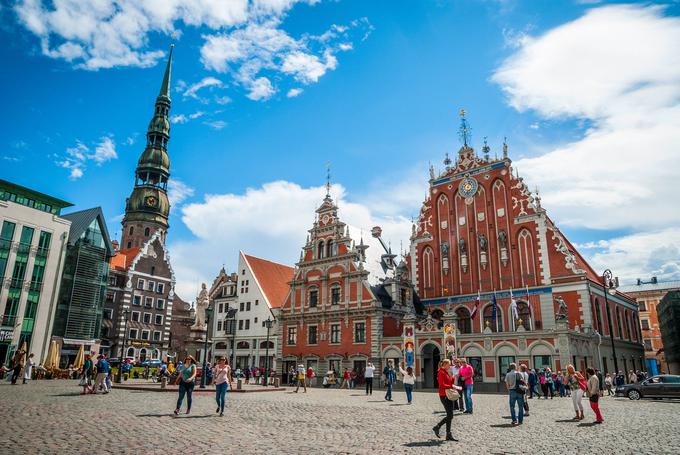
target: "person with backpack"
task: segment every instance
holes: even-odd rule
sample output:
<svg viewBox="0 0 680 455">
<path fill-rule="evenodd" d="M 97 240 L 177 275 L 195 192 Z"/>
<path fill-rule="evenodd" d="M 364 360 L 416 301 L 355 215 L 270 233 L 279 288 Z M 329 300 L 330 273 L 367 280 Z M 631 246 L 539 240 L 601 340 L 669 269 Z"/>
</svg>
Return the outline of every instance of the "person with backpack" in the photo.
<svg viewBox="0 0 680 455">
<path fill-rule="evenodd" d="M 588 377 L 587 386 L 587 393 L 590 403 L 591 408 L 595 414 L 596 418 L 595 424 L 599 424 L 603 423 L 603 419 L 601 413 L 599 409 L 599 395 L 600 397 L 599 379 L 595 371 L 592 367 L 586 368 L 586 373 Z"/>
<path fill-rule="evenodd" d="M 505 377 L 506 386 L 509 393 L 509 404 L 511 413 L 512 423 L 513 426 L 521 425 L 523 423 L 524 413 L 524 397 L 527 389 L 527 385 L 523 375 L 520 372 L 516 371 L 516 363 L 510 363 L 509 370 Z M 515 404 L 519 405 L 518 406 L 519 411 L 516 415 Z"/>
<path fill-rule="evenodd" d="M 110 367 L 108 362 L 103 355 L 99 355 L 98 360 L 96 366 L 97 371 L 96 380 L 93 393 L 97 393 L 100 387 L 104 394 L 108 394 L 109 391 L 106 385 L 106 379 L 110 371 Z"/>
<path fill-rule="evenodd" d="M 306 372 L 303 364 L 299 364 L 296 372 L 297 386 L 294 392 L 298 393 L 299 388 L 301 384 L 302 385 L 305 393 L 307 392 L 307 388 L 305 378 L 305 372 Z"/>
<path fill-rule="evenodd" d="M 529 373 L 527 372 L 528 368 L 525 364 L 521 364 L 519 369 L 524 381 L 524 384 L 527 386 L 525 390 L 525 394 L 523 398 L 524 418 L 525 417 L 529 416 L 529 407 L 528 400 L 526 396 L 526 391 L 531 389 L 529 382 Z"/>
<path fill-rule="evenodd" d="M 581 374 L 575 370 L 574 366 L 570 364 L 567 367 L 567 384 L 571 392 L 573 406 L 576 414 L 573 420 L 582 420 L 584 417 L 584 411 L 581 400 L 582 400 L 583 394 L 586 388 L 586 384 L 585 380 Z"/>
</svg>

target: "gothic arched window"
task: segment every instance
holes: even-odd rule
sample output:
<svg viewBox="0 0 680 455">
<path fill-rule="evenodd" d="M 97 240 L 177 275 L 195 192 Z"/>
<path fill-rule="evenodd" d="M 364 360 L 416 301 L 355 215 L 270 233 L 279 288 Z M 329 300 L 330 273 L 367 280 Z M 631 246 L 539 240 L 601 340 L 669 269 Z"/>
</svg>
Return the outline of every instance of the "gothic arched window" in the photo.
<svg viewBox="0 0 680 455">
<path fill-rule="evenodd" d="M 496 315 L 496 322 L 494 325 L 493 314 L 493 304 L 490 303 L 484 307 L 483 314 L 483 328 L 485 329 L 487 326 L 487 322 L 489 323 L 488 326 L 493 332 L 503 332 L 503 323 L 500 308 L 497 308 Z"/>
<path fill-rule="evenodd" d="M 335 256 L 333 255 L 335 254 L 334 249 L 335 245 L 333 241 L 331 240 L 330 239 L 327 243 L 327 252 L 326 256 L 329 257 Z"/>
<path fill-rule="evenodd" d="M 150 228 L 148 227 L 146 227 L 144 233 L 145 236 L 149 236 L 150 232 Z"/>
<path fill-rule="evenodd" d="M 324 242 L 322 241 L 320 241 L 318 245 L 317 252 L 317 259 L 320 259 L 324 257 Z"/>
<path fill-rule="evenodd" d="M 517 301 L 517 310 L 519 319 L 521 319 L 523 327 L 528 330 L 533 330 L 533 320 L 530 308 L 527 302 L 521 301 Z"/>
<path fill-rule="evenodd" d="M 459 307 L 455 312 L 458 318 L 457 325 L 458 330 L 462 334 L 467 334 L 472 333 L 472 326 L 471 322 L 470 311 L 465 307 Z"/>
<path fill-rule="evenodd" d="M 129 235 L 133 235 L 134 230 L 133 226 L 130 226 L 129 231 Z"/>
</svg>

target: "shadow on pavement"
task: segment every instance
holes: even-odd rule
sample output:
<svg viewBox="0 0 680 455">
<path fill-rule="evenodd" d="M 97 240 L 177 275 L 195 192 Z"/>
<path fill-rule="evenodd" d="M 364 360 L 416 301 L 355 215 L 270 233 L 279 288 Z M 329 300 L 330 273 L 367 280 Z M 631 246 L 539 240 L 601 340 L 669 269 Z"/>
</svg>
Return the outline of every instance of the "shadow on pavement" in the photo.
<svg viewBox="0 0 680 455">
<path fill-rule="evenodd" d="M 576 420 L 572 419 L 565 419 L 561 420 L 555 420 L 555 422 L 560 423 L 573 423 L 577 422 Z"/>
<path fill-rule="evenodd" d="M 390 404 L 390 406 L 408 406 L 408 403 L 392 403 L 394 404 Z"/>
<path fill-rule="evenodd" d="M 598 424 L 594 423 L 596 422 L 591 422 L 587 423 L 580 423 L 576 426 L 581 427 L 592 427 Z"/>
<path fill-rule="evenodd" d="M 79 392 L 72 392 L 74 393 L 70 393 L 54 394 L 48 396 L 57 397 L 70 397 L 83 395 Z"/>
<path fill-rule="evenodd" d="M 495 428 L 511 428 L 514 426 L 510 423 L 506 423 L 502 424 L 496 424 L 490 425 L 490 427 Z"/>
<path fill-rule="evenodd" d="M 442 445 L 444 442 L 444 440 L 438 439 L 430 439 L 432 440 L 424 441 L 420 441 L 407 443 L 403 444 L 403 446 L 408 447 L 433 447 Z"/>
</svg>

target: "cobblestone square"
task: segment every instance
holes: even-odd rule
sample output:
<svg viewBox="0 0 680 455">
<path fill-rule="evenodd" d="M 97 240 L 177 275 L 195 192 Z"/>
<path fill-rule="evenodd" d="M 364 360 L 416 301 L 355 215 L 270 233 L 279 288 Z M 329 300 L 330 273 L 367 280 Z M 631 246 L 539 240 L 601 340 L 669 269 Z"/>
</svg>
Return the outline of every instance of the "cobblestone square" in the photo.
<svg viewBox="0 0 680 455">
<path fill-rule="evenodd" d="M 112 453 L 225 453 L 325 454 L 346 453 L 372 454 L 417 453 L 536 453 L 680 454 L 680 401 L 631 401 L 627 399 L 605 397 L 601 402 L 605 423 L 600 426 L 591 425 L 594 416 L 585 402 L 586 420 L 572 423 L 571 399 L 530 400 L 531 414 L 520 427 L 511 428 L 506 396 L 481 394 L 474 396 L 475 410 L 473 415 L 454 415 L 453 432 L 461 442 L 446 442 L 435 438 L 430 428 L 442 417 L 441 405 L 435 392 L 415 392 L 413 406 L 406 405 L 404 393 L 398 387 L 392 403 L 383 400 L 384 392 L 377 390 L 369 398 L 360 390 L 309 389 L 308 393 L 294 393 L 290 390 L 267 393 L 228 394 L 227 414 L 222 419 L 216 415 L 213 394 L 195 394 L 192 414 L 175 417 L 172 413 L 177 395 L 172 393 L 114 390 L 108 395 L 80 396 L 77 381 L 40 381 L 25 385 L 0 384 L 0 398 L 4 419 L 0 440 L 3 453 L 77 454 Z"/>
</svg>

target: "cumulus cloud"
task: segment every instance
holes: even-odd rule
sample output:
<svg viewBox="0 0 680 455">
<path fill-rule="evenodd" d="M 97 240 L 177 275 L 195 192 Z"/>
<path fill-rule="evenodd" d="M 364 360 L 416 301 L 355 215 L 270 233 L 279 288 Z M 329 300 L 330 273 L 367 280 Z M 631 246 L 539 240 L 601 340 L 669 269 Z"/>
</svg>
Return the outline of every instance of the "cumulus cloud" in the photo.
<svg viewBox="0 0 680 455">
<path fill-rule="evenodd" d="M 189 197 L 193 196 L 195 192 L 194 188 L 191 187 L 182 181 L 175 178 L 173 178 L 168 181 L 168 197 L 169 201 L 172 206 L 177 206 Z"/>
<path fill-rule="evenodd" d="M 591 256 L 593 263 L 606 256 L 613 260 L 628 255 L 629 259 L 638 259 L 637 250 L 656 251 L 663 244 L 661 237 L 651 234 L 680 223 L 680 207 L 675 199 L 676 182 L 680 180 L 677 146 L 680 141 L 680 54 L 676 51 L 680 38 L 680 18 L 666 16 L 664 7 L 643 5 L 616 5 L 591 9 L 580 18 L 535 37 L 524 37 L 516 52 L 503 63 L 492 77 L 507 94 L 509 103 L 519 111 L 530 110 L 545 119 L 577 119 L 590 125 L 581 139 L 543 151 L 542 155 L 519 160 L 515 164 L 523 173 L 527 181 L 542 187 L 544 205 L 563 226 L 598 229 L 629 229 L 636 234 L 616 240 L 617 252 L 609 249 Z M 670 270 L 674 267 L 631 262 L 628 267 L 656 267 L 660 270 Z M 673 263 L 680 264 L 680 257 Z"/>
<path fill-rule="evenodd" d="M 87 163 L 90 161 L 94 162 L 97 166 L 101 166 L 105 162 L 118 158 L 114 141 L 108 136 L 103 136 L 95 146 L 93 151 L 89 147 L 80 141 L 76 141 L 76 146 L 67 149 L 65 155 L 57 156 L 56 164 L 61 167 L 69 170 L 69 179 L 76 180 L 82 177 L 87 167 Z"/>
<path fill-rule="evenodd" d="M 224 194 L 206 195 L 203 201 L 184 205 L 182 209 L 182 221 L 195 236 L 194 240 L 174 242 L 169 246 L 173 256 L 173 264 L 181 264 L 176 268 L 178 293 L 185 298 L 195 295 L 197 280 L 210 283 L 219 271 L 219 264 L 225 263 L 229 269 L 234 270 L 237 263 L 239 250 L 275 261 L 291 265 L 298 261 L 307 233 L 314 221 L 315 210 L 321 203 L 325 194 L 325 187 L 304 187 L 288 181 L 274 181 L 257 188 L 250 188 L 241 194 Z M 382 250 L 377 241 L 370 236 L 370 229 L 377 224 L 383 228 L 385 241 L 390 242 L 395 253 L 399 252 L 400 240 L 406 247 L 410 233 L 410 220 L 401 216 L 377 215 L 371 207 L 348 200 L 345 189 L 339 185 L 333 185 L 331 193 L 339 208 L 339 217 L 350 226 L 350 234 L 358 244 L 361 234 L 368 245 L 366 266 L 370 272 L 372 281 L 383 275 L 378 263 Z"/>
<path fill-rule="evenodd" d="M 289 98 L 291 98 L 299 96 L 303 91 L 303 89 L 299 88 L 293 88 L 289 90 L 286 95 Z"/>
<path fill-rule="evenodd" d="M 244 88 L 249 98 L 258 101 L 268 99 L 280 90 L 271 82 L 278 79 L 273 75 L 290 77 L 305 84 L 315 83 L 327 72 L 338 67 L 336 53 L 351 50 L 355 39 L 365 39 L 373 28 L 365 18 L 352 21 L 349 25 L 332 24 L 328 30 L 320 35 L 303 34 L 296 38 L 282 28 L 283 21 L 296 4 L 315 5 L 319 0 L 176 0 L 161 2 L 154 0 L 99 0 L 95 2 L 83 2 L 79 0 L 18 0 L 14 8 L 20 23 L 28 30 L 38 37 L 43 55 L 69 62 L 77 67 L 92 70 L 122 66 L 146 67 L 155 65 L 166 53 L 164 49 L 152 49 L 148 38 L 155 33 L 181 35 L 180 25 L 199 28 L 203 41 L 200 51 L 200 57 L 205 69 L 231 75 L 236 83 Z M 178 82 L 177 87 L 183 95 L 204 102 L 209 101 L 197 95 L 200 89 L 224 87 L 224 83 L 215 77 L 209 76 L 190 86 L 183 81 Z M 225 104 L 230 98 L 217 96 L 216 103 Z"/>
</svg>

